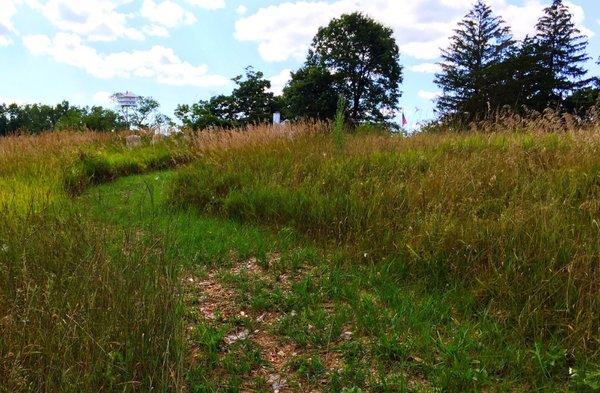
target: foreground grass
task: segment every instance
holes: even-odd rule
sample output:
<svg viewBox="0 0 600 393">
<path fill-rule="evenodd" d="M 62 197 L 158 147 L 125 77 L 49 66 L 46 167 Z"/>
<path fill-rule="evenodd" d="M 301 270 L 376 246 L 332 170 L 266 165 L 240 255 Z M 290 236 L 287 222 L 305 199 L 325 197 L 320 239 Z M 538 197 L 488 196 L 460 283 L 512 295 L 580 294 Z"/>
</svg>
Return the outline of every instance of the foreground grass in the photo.
<svg viewBox="0 0 600 393">
<path fill-rule="evenodd" d="M 171 172 L 145 176 L 128 178 L 91 190 L 84 199 L 95 216 L 114 226 L 170 236 L 163 252 L 184 265 L 184 298 L 188 345 L 186 358 L 187 382 L 190 391 L 206 391 L 273 390 L 269 378 L 275 374 L 285 381 L 285 388 L 292 391 L 359 391 L 477 391 L 487 389 L 499 391 L 563 390 L 568 388 L 587 392 L 597 366 L 592 359 L 568 354 L 557 340 L 527 345 L 515 338 L 509 326 L 503 326 L 491 312 L 482 312 L 472 293 L 455 285 L 433 291 L 426 282 L 411 281 L 407 265 L 394 261 L 378 264 L 357 264 L 345 253 L 324 250 L 288 228 L 275 231 L 199 215 L 192 210 L 173 211 L 165 205 L 166 187 L 173 178 Z M 248 328 L 250 335 L 228 344 L 227 337 Z M 222 287 L 225 295 L 211 292 L 214 285 Z M 215 316 L 207 315 L 206 309 L 215 309 Z"/>
<path fill-rule="evenodd" d="M 31 390 L 58 391 L 131 390 L 136 388 L 166 390 L 179 384 L 181 344 L 179 316 L 182 312 L 176 295 L 178 267 L 165 257 L 161 239 L 138 239 L 133 230 L 112 233 L 91 221 L 71 206 L 54 206 L 38 213 L 32 212 L 25 216 L 17 216 L 7 211 L 0 212 L 0 299 L 0 350 L 2 390 L 11 391 Z"/>
<path fill-rule="evenodd" d="M 64 132 L 44 134 L 36 137 L 24 136 L 1 138 L 0 144 L 0 391 L 83 391 L 176 390 L 181 388 L 182 374 L 183 333 L 181 321 L 182 309 L 178 291 L 180 264 L 164 255 L 164 239 L 155 233 L 143 236 L 133 227 L 113 230 L 66 197 L 65 174 L 75 179 L 82 165 L 82 157 L 102 157 L 96 162 L 109 162 L 108 170 L 120 175 L 123 161 L 141 171 L 152 170 L 158 162 L 162 168 L 173 150 L 167 143 L 128 151 L 119 137 L 114 135 Z M 80 184 L 96 182 L 95 173 L 80 175 Z"/>
<path fill-rule="evenodd" d="M 0 176 L 3 225 L 0 234 L 0 389 L 8 391 L 268 391 L 278 387 L 293 391 L 592 391 L 598 384 L 598 238 L 598 134 L 418 136 L 405 139 L 373 134 L 346 137 L 345 146 L 335 145 L 317 126 L 281 134 L 270 128 L 241 133 L 207 133 L 178 146 L 148 146 L 128 152 L 115 138 L 70 136 L 46 151 L 34 142 L 16 139 L 0 147 L 14 156 L 1 162 Z M 197 162 L 184 170 L 118 178 L 182 164 L 197 156 Z"/>
<path fill-rule="evenodd" d="M 291 227 L 308 238 L 320 241 L 326 248 L 340 247 L 356 269 L 360 266 L 387 266 L 393 281 L 416 279 L 425 289 L 444 296 L 456 290 L 465 316 L 476 319 L 479 329 L 453 332 L 439 341 L 447 345 L 459 336 L 466 340 L 454 346 L 488 347 L 491 355 L 501 353 L 502 364 L 481 368 L 468 366 L 465 370 L 478 370 L 489 376 L 522 373 L 521 379 L 543 384 L 545 380 L 567 383 L 577 365 L 597 371 L 600 300 L 597 287 L 600 252 L 600 204 L 600 134 L 593 132 L 574 134 L 514 134 L 424 135 L 407 138 L 366 135 L 351 137 L 341 149 L 326 135 L 312 134 L 284 140 L 209 151 L 195 165 L 178 173 L 170 186 L 169 202 L 177 206 L 194 207 L 205 213 L 246 222 Z M 388 296 L 394 297 L 399 292 L 388 285 Z M 374 308 L 381 312 L 380 302 L 372 302 Z M 406 345 L 405 337 L 393 339 Z M 386 336 L 382 330 L 374 332 L 379 337 Z M 464 365 L 474 358 L 465 355 Z M 476 374 L 472 380 L 482 381 Z"/>
</svg>

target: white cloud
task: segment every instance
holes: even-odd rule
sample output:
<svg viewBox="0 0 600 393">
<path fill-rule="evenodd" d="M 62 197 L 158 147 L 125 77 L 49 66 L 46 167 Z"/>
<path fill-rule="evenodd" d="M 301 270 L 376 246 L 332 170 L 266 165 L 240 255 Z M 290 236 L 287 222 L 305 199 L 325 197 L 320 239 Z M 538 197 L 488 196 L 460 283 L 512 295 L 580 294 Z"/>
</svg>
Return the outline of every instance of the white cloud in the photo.
<svg viewBox="0 0 600 393">
<path fill-rule="evenodd" d="M 426 100 L 434 100 L 440 97 L 441 96 L 441 92 L 434 92 L 423 90 L 419 90 L 417 94 L 419 98 Z"/>
<path fill-rule="evenodd" d="M 590 37 L 594 36 L 596 34 L 592 30 L 588 28 L 584 25 L 585 19 L 585 12 L 582 6 L 580 6 L 574 3 L 569 1 L 565 1 L 565 3 L 569 8 L 573 15 L 573 19 L 575 23 L 582 33 Z"/>
<path fill-rule="evenodd" d="M 112 94 L 108 92 L 104 91 L 99 91 L 94 94 L 92 98 L 95 103 L 104 106 L 111 106 L 112 102 L 111 98 Z"/>
<path fill-rule="evenodd" d="M 119 6 L 128 0 L 51 0 L 43 5 L 36 0 L 31 0 L 27 2 L 35 9 L 39 10 L 57 29 L 66 32 L 75 33 L 84 37 L 91 41 L 113 41 L 119 38 L 127 38 L 137 40 L 144 40 L 144 35 L 138 30 L 128 26 L 128 21 L 133 16 L 118 11 Z"/>
<path fill-rule="evenodd" d="M 303 59 L 311 39 L 317 31 L 318 27 L 327 23 L 332 17 L 345 11 L 345 7 L 340 6 L 338 1 L 332 4 L 321 2 L 309 3 L 304 1 L 292 3 L 288 2 L 259 9 L 256 13 L 238 20 L 235 25 L 235 36 L 237 40 L 259 43 L 259 53 L 266 61 L 282 61 L 293 57 L 299 60 Z"/>
<path fill-rule="evenodd" d="M 96 77 L 104 79 L 119 77 L 127 78 L 134 77 L 151 78 L 160 84 L 184 86 L 196 86 L 203 87 L 228 85 L 229 79 L 222 76 L 209 74 L 207 65 L 195 66 L 179 58 L 172 49 L 157 45 L 148 50 L 138 50 L 130 52 L 119 52 L 107 54 L 100 53 L 90 46 L 85 45 L 81 37 L 74 34 L 59 33 L 53 38 L 43 35 L 30 35 L 23 37 L 23 43 L 32 54 L 38 56 L 48 56 L 59 62 L 79 68 Z"/>
<path fill-rule="evenodd" d="M 188 25 L 193 24 L 196 20 L 194 14 L 183 9 L 181 6 L 174 2 L 169 0 L 163 1 L 157 3 L 152 0 L 144 0 L 140 13 L 145 18 L 156 24 L 171 28 L 181 25 Z"/>
<path fill-rule="evenodd" d="M 16 30 L 13 24 L 12 19 L 17 12 L 17 5 L 21 2 L 18 0 L 0 0 L 0 46 L 5 46 L 9 45 L 12 41 L 9 37 L 9 33 L 16 33 Z"/>
<path fill-rule="evenodd" d="M 153 25 L 149 25 L 151 26 L 146 26 L 142 28 L 142 30 L 147 36 L 158 37 L 169 37 L 170 35 L 169 30 L 163 26 Z"/>
<path fill-rule="evenodd" d="M 191 4 L 209 10 L 213 10 L 220 9 L 225 7 L 225 0 L 186 0 Z"/>
<path fill-rule="evenodd" d="M 318 28 L 327 24 L 331 19 L 350 12 L 361 11 L 393 28 L 395 37 L 403 54 L 418 59 L 428 60 L 438 58 L 440 49 L 448 45 L 448 39 L 457 23 L 466 13 L 473 4 L 473 0 L 413 0 L 409 1 L 391 0 L 337 0 L 330 2 L 322 1 L 291 1 L 280 4 L 263 7 L 253 14 L 240 18 L 235 24 L 235 36 L 237 40 L 257 43 L 260 55 L 267 61 L 283 61 L 293 58 L 300 60 L 304 58 L 310 43 Z M 509 4 L 507 0 L 488 0 L 495 12 L 503 17 L 511 26 L 517 39 L 533 32 L 536 22 L 548 1 L 534 0 L 526 0 L 520 5 Z M 576 22 L 582 31 L 589 34 L 591 30 L 582 28 L 585 17 L 582 7 L 569 3 Z"/>
<path fill-rule="evenodd" d="M 420 63 L 422 64 L 417 64 L 410 67 L 409 68 L 410 71 L 418 73 L 424 73 L 433 74 L 438 72 L 442 69 L 441 68 L 438 64 L 434 63 Z"/>
<path fill-rule="evenodd" d="M 291 75 L 292 69 L 284 69 L 278 74 L 272 76 L 268 78 L 271 83 L 271 87 L 270 91 L 277 95 L 281 95 L 285 86 L 291 79 Z"/>
<path fill-rule="evenodd" d="M 245 15 L 247 11 L 247 7 L 244 5 L 239 5 L 236 9 L 236 13 L 239 15 Z"/>
</svg>

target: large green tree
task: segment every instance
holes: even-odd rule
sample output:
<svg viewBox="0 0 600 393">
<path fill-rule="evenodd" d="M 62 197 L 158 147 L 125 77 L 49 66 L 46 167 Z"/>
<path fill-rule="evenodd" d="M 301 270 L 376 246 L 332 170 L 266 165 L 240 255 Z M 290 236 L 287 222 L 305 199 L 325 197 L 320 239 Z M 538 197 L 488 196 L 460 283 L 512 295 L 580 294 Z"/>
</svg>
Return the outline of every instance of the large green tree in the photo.
<svg viewBox="0 0 600 393">
<path fill-rule="evenodd" d="M 338 97 L 334 82 L 334 78 L 327 68 L 319 66 L 306 65 L 293 73 L 290 81 L 283 90 L 283 114 L 286 118 L 294 120 L 302 119 L 325 120 L 331 119 L 335 116 Z"/>
<path fill-rule="evenodd" d="M 489 6 L 479 0 L 459 24 L 450 40 L 450 46 L 442 52 L 441 72 L 436 75 L 435 82 L 442 90 L 442 95 L 437 102 L 437 108 L 442 114 L 463 116 L 470 120 L 486 113 L 490 110 L 511 102 L 512 98 L 506 95 L 507 85 L 512 79 L 512 65 L 508 61 L 514 54 L 515 48 L 510 29 L 499 16 L 495 16 Z"/>
<path fill-rule="evenodd" d="M 584 78 L 587 72 L 583 65 L 589 58 L 586 53 L 587 39 L 575 26 L 572 15 L 567 5 L 561 0 L 554 0 L 552 4 L 545 8 L 543 16 L 539 20 L 536 26 L 537 33 L 535 38 L 538 51 L 536 55 L 538 63 L 536 69 L 536 78 L 540 83 L 538 94 L 536 98 L 538 109 L 561 106 L 565 98 L 576 90 L 584 87 L 590 82 Z"/>
<path fill-rule="evenodd" d="M 399 86 L 402 81 L 402 68 L 399 62 L 399 49 L 391 29 L 360 13 L 352 13 L 332 20 L 328 26 L 320 28 L 313 40 L 307 61 L 308 65 L 326 68 L 332 75 L 336 91 L 344 95 L 349 104 L 349 118 L 356 123 L 367 121 L 384 122 L 392 119 L 397 111 L 401 94 Z"/>
</svg>

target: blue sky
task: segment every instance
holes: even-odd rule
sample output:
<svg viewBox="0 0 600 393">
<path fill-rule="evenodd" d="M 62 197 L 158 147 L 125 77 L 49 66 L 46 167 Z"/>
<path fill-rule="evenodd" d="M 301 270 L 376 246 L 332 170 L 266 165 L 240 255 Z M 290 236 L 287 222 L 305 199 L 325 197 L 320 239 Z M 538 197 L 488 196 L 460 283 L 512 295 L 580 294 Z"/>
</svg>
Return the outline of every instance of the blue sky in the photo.
<svg viewBox="0 0 600 393">
<path fill-rule="evenodd" d="M 82 105 L 111 105 L 108 96 L 114 92 L 129 90 L 141 95 L 149 95 L 159 99 L 164 113 L 170 116 L 178 103 L 191 103 L 232 89 L 230 78 L 243 72 L 244 66 L 253 65 L 273 81 L 273 90 L 279 92 L 292 71 L 302 63 L 311 40 L 318 27 L 339 15 L 357 10 L 364 12 L 393 28 L 401 50 L 401 61 L 405 68 L 401 103 L 411 124 L 433 117 L 433 100 L 438 90 L 433 81 L 440 48 L 447 46 L 447 39 L 456 23 L 471 7 L 473 0 L 323 0 L 317 1 L 217 0 L 0 0 L 0 102 L 33 102 L 56 103 L 64 99 Z M 531 32 L 547 0 L 488 0 L 489 5 L 509 23 L 517 39 Z M 596 0 L 570 0 L 569 4 L 579 27 L 590 39 L 589 54 L 596 60 L 600 55 L 600 3 Z M 589 68 L 592 75 L 600 75 L 600 68 L 590 61 Z"/>
</svg>

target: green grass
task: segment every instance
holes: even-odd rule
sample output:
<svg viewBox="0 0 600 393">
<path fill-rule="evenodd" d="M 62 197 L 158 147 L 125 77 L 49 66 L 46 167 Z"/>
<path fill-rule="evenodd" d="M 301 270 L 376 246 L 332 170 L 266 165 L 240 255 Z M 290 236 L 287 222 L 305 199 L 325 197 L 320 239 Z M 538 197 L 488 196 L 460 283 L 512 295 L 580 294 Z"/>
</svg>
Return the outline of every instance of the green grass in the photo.
<svg viewBox="0 0 600 393">
<path fill-rule="evenodd" d="M 354 388 L 370 391 L 409 391 L 411 386 L 436 387 L 450 391 L 480 390 L 486 388 L 526 390 L 537 388 L 576 385 L 568 375 L 568 368 L 592 372 L 594 364 L 567 353 L 558 342 L 528 346 L 515 339 L 509 328 L 500 324 L 489 310 L 482 312 L 472 294 L 462 288 L 453 287 L 433 291 L 423 282 L 410 282 L 407 265 L 397 261 L 357 267 L 347 256 L 316 249 L 287 229 L 277 232 L 200 215 L 192 210 L 174 211 L 164 204 L 167 184 L 171 181 L 173 173 L 160 173 L 146 176 L 127 178 L 91 190 L 86 196 L 97 216 L 115 225 L 143 228 L 172 236 L 175 242 L 164 252 L 188 266 L 205 272 L 207 268 L 226 269 L 234 262 L 231 251 L 241 260 L 278 251 L 284 253 L 279 261 L 269 267 L 268 273 L 277 276 L 285 272 L 295 279 L 289 289 L 277 283 L 243 273 L 237 274 L 225 273 L 222 280 L 237 289 L 237 304 L 257 312 L 270 311 L 280 313 L 282 318 L 273 325 L 272 333 L 297 345 L 303 353 L 290 361 L 286 371 L 301 387 L 322 378 L 331 391 Z M 201 366 L 189 370 L 188 380 L 193 391 L 235 391 L 250 375 L 247 371 L 262 363 L 257 357 L 239 360 L 235 367 L 227 360 L 238 350 L 222 347 L 222 338 L 240 321 L 231 320 L 220 323 L 199 322 L 195 340 L 205 353 Z M 342 369 L 320 371 L 318 359 L 313 365 L 304 364 L 309 358 L 320 359 L 327 353 L 334 353 L 343 359 Z M 339 337 L 346 330 L 353 332 L 350 340 L 344 340 Z M 230 381 L 223 386 L 218 381 Z"/>
<path fill-rule="evenodd" d="M 15 138 L 0 161 L 1 232 L 0 238 L 0 391 L 180 391 L 205 392 L 270 391 L 269 374 L 280 373 L 293 391 L 368 392 L 441 391 L 593 391 L 599 387 L 597 266 L 600 234 L 597 223 L 599 191 L 598 134 L 535 135 L 483 134 L 395 137 L 363 131 L 339 145 L 327 135 L 312 134 L 286 138 L 248 134 L 194 144 L 125 150 L 121 142 L 65 133 L 61 144 L 43 140 L 47 155 L 31 141 Z M 201 317 L 202 293 L 187 289 L 184 277 L 215 280 L 233 292 L 225 298 L 237 311 L 211 320 Z M 255 336 L 259 329 L 286 355 L 279 370 L 265 357 L 265 349 Z M 249 329 L 250 337 L 226 345 L 224 338 L 238 329 Z M 161 171 L 187 162 L 193 155 L 199 158 L 187 168 Z M 255 261 L 257 271 L 237 268 L 246 261 Z M 264 323 L 256 319 L 263 314 L 273 317 Z"/>
<path fill-rule="evenodd" d="M 143 170 L 152 170 L 170 147 L 159 145 L 128 151 L 117 136 L 86 133 L 52 133 L 34 137 L 10 137 L 0 139 L 0 279 L 0 391 L 89 391 L 176 390 L 181 388 L 184 378 L 183 366 L 184 340 L 181 319 L 183 311 L 178 289 L 181 264 L 165 255 L 165 239 L 156 232 L 142 233 L 134 226 L 115 229 L 90 214 L 88 207 L 67 198 L 62 173 L 90 151 L 104 151 L 113 168 L 117 168 L 125 155 L 144 164 Z"/>
<path fill-rule="evenodd" d="M 450 390 L 478 389 L 512 379 L 516 386 L 539 386 L 573 383 L 569 369 L 597 370 L 600 299 L 597 292 L 600 229 L 597 219 L 600 190 L 600 144 L 596 133 L 588 134 L 484 134 L 399 137 L 360 135 L 348 138 L 343 149 L 326 136 L 312 135 L 208 153 L 193 166 L 178 172 L 170 184 L 168 200 L 174 206 L 247 223 L 294 228 L 303 238 L 316 240 L 325 250 L 337 248 L 350 272 L 370 269 L 393 281 L 380 290 L 372 279 L 358 278 L 366 288 L 355 289 L 354 296 L 364 290 L 370 295 L 352 299 L 358 326 L 364 325 L 364 333 L 382 340 L 381 353 L 410 353 L 411 341 L 427 344 L 419 358 L 428 358 L 430 370 L 427 376 Z M 284 319 L 277 332 L 291 337 L 301 345 L 324 345 L 328 337 L 305 329 L 311 320 L 317 331 L 339 331 L 342 324 L 336 313 L 310 308 Z M 411 338 L 416 318 L 407 326 L 401 323 L 425 295 L 427 319 L 417 339 Z M 306 289 L 301 301 L 310 304 L 310 292 Z M 409 310 L 399 297 L 407 298 L 413 297 Z M 325 274 L 333 269 L 328 263 L 321 274 Z M 327 284 L 305 283 L 321 289 Z M 338 285 L 349 286 L 346 279 Z M 349 315 L 342 308 L 339 315 Z M 392 348 L 401 341 L 402 348 Z M 253 288 L 246 284 L 243 291 Z"/>
<path fill-rule="evenodd" d="M 72 196 L 79 195 L 91 186 L 101 184 L 122 177 L 167 169 L 178 166 L 190 161 L 192 158 L 191 154 L 184 149 L 162 143 L 157 145 L 145 146 L 130 151 L 119 149 L 113 149 L 106 151 L 81 151 L 74 164 L 67 168 L 63 176 L 63 188 Z"/>
<path fill-rule="evenodd" d="M 0 219 L 3 224 L 0 228 L 0 330 L 1 390 L 12 391 L 40 390 L 55 391 L 92 391 L 100 387 L 110 390 L 132 390 L 136 388 L 166 390 L 180 383 L 182 339 L 179 319 L 182 311 L 176 292 L 179 266 L 164 257 L 162 240 L 155 238 L 138 239 L 133 229 L 115 233 L 93 222 L 77 208 L 66 204 L 47 206 L 41 213 L 31 212 L 24 217 L 5 210 L 0 212 Z"/>
</svg>

